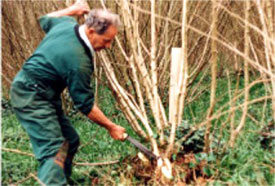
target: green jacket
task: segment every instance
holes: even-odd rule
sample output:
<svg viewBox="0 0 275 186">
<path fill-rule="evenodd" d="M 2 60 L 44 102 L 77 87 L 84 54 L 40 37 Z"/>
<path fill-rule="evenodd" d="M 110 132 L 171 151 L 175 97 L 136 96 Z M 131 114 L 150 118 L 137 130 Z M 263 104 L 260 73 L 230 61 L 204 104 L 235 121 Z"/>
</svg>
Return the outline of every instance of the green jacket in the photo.
<svg viewBox="0 0 275 186">
<path fill-rule="evenodd" d="M 66 17 L 55 18 L 44 16 L 39 19 L 40 24 L 46 35 L 31 57 L 25 61 L 22 69 L 28 76 L 42 87 L 47 90 L 47 95 L 45 95 L 45 99 L 55 99 L 60 96 L 61 92 L 67 87 L 77 109 L 86 115 L 91 111 L 94 100 L 94 96 L 91 84 L 91 76 L 93 72 L 93 58 L 91 52 L 79 35 L 78 28 L 79 26 L 73 17 L 64 16 Z"/>
</svg>

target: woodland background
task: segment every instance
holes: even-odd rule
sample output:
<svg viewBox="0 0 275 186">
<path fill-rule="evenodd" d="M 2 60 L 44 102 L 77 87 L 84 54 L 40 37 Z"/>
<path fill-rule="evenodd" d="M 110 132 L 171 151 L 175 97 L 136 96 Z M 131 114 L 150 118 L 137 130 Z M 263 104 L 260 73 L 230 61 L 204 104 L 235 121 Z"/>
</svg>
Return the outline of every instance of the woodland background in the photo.
<svg viewBox="0 0 275 186">
<path fill-rule="evenodd" d="M 170 184 L 187 184 L 202 185 L 208 183 L 216 185 L 275 185 L 274 171 L 275 105 L 275 25 L 274 21 L 275 3 L 271 0 L 232 1 L 228 0 L 220 1 L 135 1 L 103 0 L 101 1 L 88 1 L 91 8 L 107 8 L 120 15 L 122 25 L 111 49 L 97 54 L 95 62 L 96 69 L 93 77 L 97 101 L 106 115 L 126 128 L 127 132 L 144 143 L 156 153 L 163 154 L 172 164 L 173 179 Z M 33 157 L 27 135 L 17 121 L 12 111 L 9 100 L 9 88 L 13 78 L 24 62 L 33 52 L 44 36 L 38 22 L 38 17 L 52 11 L 64 8 L 74 2 L 70 1 L 30 1 L 2 1 L 2 178 L 2 183 L 20 185 L 38 184 L 36 174 L 37 163 Z M 153 161 L 148 167 L 136 156 L 137 150 L 127 142 L 117 142 L 112 140 L 105 131 L 90 122 L 75 110 L 66 91 L 62 94 L 63 106 L 82 138 L 82 145 L 76 159 L 76 166 L 73 174 L 72 183 L 77 185 L 104 184 L 140 185 L 166 182 L 153 173 L 156 166 Z M 181 47 L 181 57 L 178 61 L 183 61 L 178 77 L 170 71 L 171 63 L 171 51 L 173 47 Z M 175 94 L 176 102 L 172 103 L 170 99 L 172 78 L 180 79 L 180 85 Z M 174 111 L 175 115 L 169 115 L 172 105 L 179 109 Z M 95 165 L 90 162 L 104 162 L 108 165 Z M 84 22 L 82 17 L 79 22 Z"/>
</svg>

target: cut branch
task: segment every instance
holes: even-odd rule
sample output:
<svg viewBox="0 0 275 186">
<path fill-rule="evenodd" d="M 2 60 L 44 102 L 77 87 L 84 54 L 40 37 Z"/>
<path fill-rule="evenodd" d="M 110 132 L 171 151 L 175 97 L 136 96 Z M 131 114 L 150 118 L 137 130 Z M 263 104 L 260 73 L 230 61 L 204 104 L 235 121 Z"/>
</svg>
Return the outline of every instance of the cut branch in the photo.
<svg viewBox="0 0 275 186">
<path fill-rule="evenodd" d="M 119 163 L 119 160 L 112 160 L 114 161 L 99 162 L 93 163 L 83 162 L 85 163 L 81 162 L 73 162 L 74 165 L 79 166 L 94 166 L 109 165 Z"/>
</svg>

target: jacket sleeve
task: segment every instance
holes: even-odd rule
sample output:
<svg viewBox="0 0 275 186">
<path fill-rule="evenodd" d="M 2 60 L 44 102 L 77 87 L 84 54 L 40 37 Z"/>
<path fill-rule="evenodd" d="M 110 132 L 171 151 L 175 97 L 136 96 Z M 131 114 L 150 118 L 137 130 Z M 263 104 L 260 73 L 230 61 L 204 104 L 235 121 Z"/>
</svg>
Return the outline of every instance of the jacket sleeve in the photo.
<svg viewBox="0 0 275 186">
<path fill-rule="evenodd" d="M 94 102 L 94 93 L 93 89 L 91 85 L 91 79 L 92 71 L 93 71 L 91 67 L 87 65 L 87 66 L 82 67 L 78 67 L 78 69 L 72 70 L 67 74 L 67 84 L 70 95 L 72 97 L 74 104 L 78 110 L 80 110 L 83 114 L 88 115 L 90 112 L 93 106 Z"/>
<path fill-rule="evenodd" d="M 45 16 L 41 16 L 39 19 L 39 23 L 41 27 L 44 31 L 46 33 L 47 33 L 55 26 L 61 23 L 76 23 L 76 20 L 72 17 L 67 16 L 57 17 L 50 17 L 46 15 Z"/>
</svg>

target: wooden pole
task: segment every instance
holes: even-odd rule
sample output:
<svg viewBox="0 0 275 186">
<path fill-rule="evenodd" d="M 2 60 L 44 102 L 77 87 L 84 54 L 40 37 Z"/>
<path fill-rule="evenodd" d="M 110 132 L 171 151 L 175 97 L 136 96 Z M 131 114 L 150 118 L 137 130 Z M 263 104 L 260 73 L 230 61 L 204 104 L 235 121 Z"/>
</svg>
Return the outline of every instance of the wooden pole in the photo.
<svg viewBox="0 0 275 186">
<path fill-rule="evenodd" d="M 217 65 L 217 45 L 215 40 L 212 40 L 211 43 L 211 60 L 210 58 L 211 66 L 211 87 L 210 102 L 210 106 L 208 112 L 207 119 L 209 119 L 212 115 L 214 110 L 215 102 L 216 87 Z M 218 16 L 217 4 L 216 0 L 213 0 L 212 3 L 212 31 L 211 35 L 212 37 L 216 37 L 217 35 L 217 14 Z M 211 127 L 211 121 L 210 121 L 207 123 L 205 136 L 204 138 L 205 142 L 204 150 L 205 152 L 209 152 L 210 146 L 210 141 L 209 139 Z"/>
<path fill-rule="evenodd" d="M 246 59 L 244 62 L 244 69 L 245 83 L 245 87 L 244 104 L 243 111 L 241 120 L 236 130 L 232 131 L 231 136 L 230 143 L 230 147 L 233 148 L 235 143 L 236 138 L 245 124 L 248 109 L 249 93 L 249 77 L 248 62 Z M 250 55 L 249 48 L 249 29 L 248 24 L 249 20 L 250 2 L 251 1 L 246 1 L 245 6 L 245 20 L 246 20 L 244 36 L 245 42 L 244 51 L 245 55 L 249 58 L 249 53 Z"/>
<path fill-rule="evenodd" d="M 175 109 L 174 116 L 170 116 L 176 121 L 173 123 L 171 123 L 171 127 L 169 141 L 169 145 L 165 153 L 165 157 L 169 158 L 173 151 L 175 139 L 176 129 L 179 124 L 181 121 L 183 112 L 184 104 L 184 100 L 186 91 L 188 75 L 187 66 L 188 68 L 187 61 L 187 33 L 186 35 L 187 29 L 187 0 L 182 1 L 182 25 L 181 32 L 182 42 L 182 46 L 180 52 L 176 52 L 178 56 L 177 57 L 179 61 L 178 63 L 179 69 L 179 76 L 177 89 L 175 94 L 176 94 L 175 98 L 177 101 L 175 105 Z"/>
</svg>

